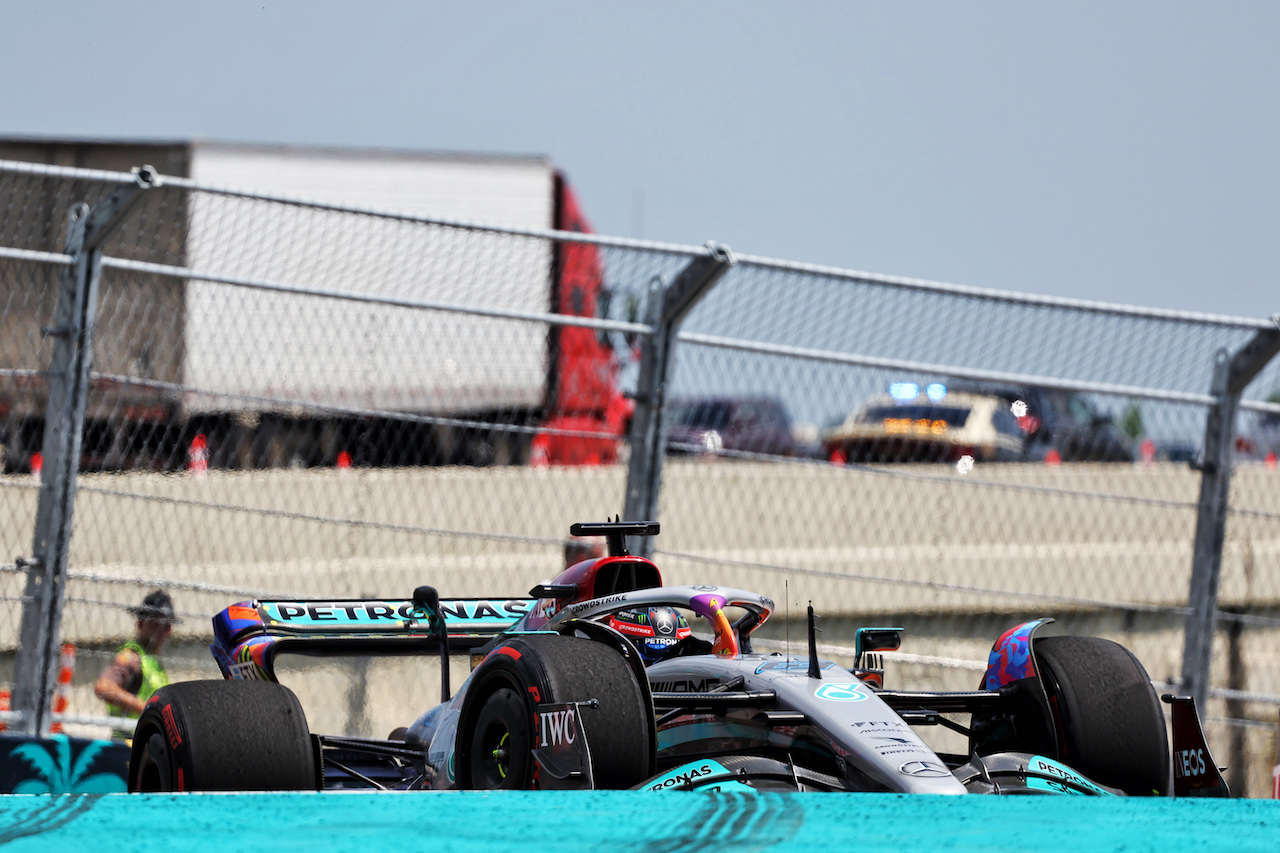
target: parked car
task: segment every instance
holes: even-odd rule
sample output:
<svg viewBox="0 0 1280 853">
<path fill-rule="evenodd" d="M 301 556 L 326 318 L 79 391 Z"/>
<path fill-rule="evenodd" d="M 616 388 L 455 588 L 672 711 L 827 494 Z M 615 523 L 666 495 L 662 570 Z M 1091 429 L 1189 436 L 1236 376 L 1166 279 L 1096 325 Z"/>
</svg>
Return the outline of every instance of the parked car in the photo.
<svg viewBox="0 0 1280 853">
<path fill-rule="evenodd" d="M 1280 453 L 1280 413 L 1272 412 L 1260 412 L 1248 420 L 1235 442 L 1236 459 L 1243 461 L 1264 461 L 1274 466 Z"/>
<path fill-rule="evenodd" d="M 944 794 L 1227 795 L 1189 697 L 1165 697 L 1173 707 L 1172 756 L 1161 703 L 1142 664 L 1120 644 L 1094 637 L 1039 636 L 1049 619 L 1021 623 L 996 640 L 979 690 L 955 692 L 885 689 L 880 653 L 899 648 L 901 628 L 863 628 L 855 632 L 856 661 L 851 669 L 817 657 L 813 608 L 809 609 L 807 655 L 762 654 L 752 650 L 751 634 L 769 618 L 776 604 L 763 594 L 712 585 L 665 587 L 656 564 L 626 552 L 626 536 L 657 535 L 654 521 L 572 525 L 572 536 L 606 536 L 609 554 L 580 562 L 530 592 L 534 599 L 440 600 L 431 587 L 418 588 L 412 601 L 377 600 L 241 602 L 216 615 L 213 652 L 226 681 L 183 682 L 159 689 L 139 719 L 132 744 L 130 791 L 151 792 L 250 788 L 529 789 L 749 790 L 766 789 Z M 455 695 L 450 695 L 447 665 L 441 668 L 441 703 L 420 716 L 401 736 L 380 740 L 312 735 L 296 697 L 275 679 L 277 654 L 435 654 L 452 650 L 474 649 L 472 672 Z M 964 753 L 936 753 L 915 733 L 918 726 L 943 726 L 967 736 Z"/>
<path fill-rule="evenodd" d="M 1008 404 L 994 395 L 950 391 L 939 385 L 931 385 L 924 389 L 910 383 L 895 383 L 890 393 L 871 396 L 841 424 L 827 432 L 823 439 L 824 454 L 831 460 L 862 463 L 915 462 L 955 462 L 966 456 L 975 461 L 1018 461 L 1024 459 L 1026 438 Z"/>
<path fill-rule="evenodd" d="M 677 399 L 668 405 L 666 449 L 673 454 L 732 455 L 736 453 L 782 456 L 795 456 L 797 447 L 790 417 L 783 403 L 776 398 L 715 396 Z"/>
<path fill-rule="evenodd" d="M 1025 456 L 1028 461 L 1042 461 L 1054 457 L 1063 462 L 1085 461 L 1094 462 L 1131 462 L 1135 460 L 1134 450 L 1129 441 L 1122 435 L 1111 417 L 1100 412 L 1086 396 L 1078 392 L 1023 385 L 957 382 L 951 384 L 951 390 L 990 395 L 1000 398 L 1015 416 L 1021 432 L 1025 435 Z"/>
</svg>

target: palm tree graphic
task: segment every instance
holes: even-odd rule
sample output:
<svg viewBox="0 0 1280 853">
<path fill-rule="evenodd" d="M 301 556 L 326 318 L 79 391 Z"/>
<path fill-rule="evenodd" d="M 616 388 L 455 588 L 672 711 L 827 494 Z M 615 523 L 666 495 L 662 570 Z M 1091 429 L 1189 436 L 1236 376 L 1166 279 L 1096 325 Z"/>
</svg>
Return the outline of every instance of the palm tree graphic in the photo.
<svg viewBox="0 0 1280 853">
<path fill-rule="evenodd" d="M 29 763 L 38 776 L 24 780 L 14 788 L 13 793 L 20 794 L 45 793 L 109 793 L 124 792 L 128 789 L 125 780 L 114 773 L 100 773 L 85 775 L 100 752 L 110 744 L 104 741 L 92 741 L 84 748 L 73 763 L 69 738 L 64 735 L 52 735 L 46 743 L 30 742 L 14 748 L 10 755 Z"/>
</svg>

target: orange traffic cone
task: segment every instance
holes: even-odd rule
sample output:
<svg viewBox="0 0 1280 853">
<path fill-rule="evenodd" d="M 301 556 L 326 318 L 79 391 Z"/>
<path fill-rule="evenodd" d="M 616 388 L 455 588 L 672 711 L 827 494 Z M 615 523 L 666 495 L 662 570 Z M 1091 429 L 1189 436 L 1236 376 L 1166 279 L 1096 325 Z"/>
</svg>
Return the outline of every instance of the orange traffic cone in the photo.
<svg viewBox="0 0 1280 853">
<path fill-rule="evenodd" d="M 53 703 L 53 713 L 57 715 L 64 714 L 69 704 L 72 678 L 75 666 L 76 647 L 70 643 L 62 645 L 61 649 L 60 668 Z M 59 721 L 51 724 L 50 733 L 61 733 L 63 729 L 63 724 Z"/>
<path fill-rule="evenodd" d="M 30 468 L 31 468 L 31 477 L 37 481 L 41 479 L 43 463 L 43 457 L 41 452 L 32 453 Z"/>
<path fill-rule="evenodd" d="M 352 458 L 349 452 L 345 451 L 339 452 L 336 461 L 336 467 L 341 471 L 348 471 L 352 466 Z"/>
<path fill-rule="evenodd" d="M 1268 468 L 1273 469 L 1277 468 L 1277 455 L 1275 451 L 1269 451 L 1265 458 L 1265 463 Z"/>
<path fill-rule="evenodd" d="M 549 450 L 550 438 L 544 434 L 539 434 L 534 437 L 532 442 L 530 458 L 530 467 L 543 468 L 550 467 L 550 454 Z"/>
<path fill-rule="evenodd" d="M 1053 466 L 1061 465 L 1061 455 L 1057 449 L 1050 449 L 1046 455 L 1045 460 L 1046 465 Z"/>
<path fill-rule="evenodd" d="M 188 467 L 193 477 L 202 478 L 208 474 L 208 452 L 206 435 L 198 434 L 193 439 L 189 451 L 189 462 Z"/>
<path fill-rule="evenodd" d="M 838 448 L 830 455 L 830 462 L 834 465 L 843 465 L 847 464 L 847 455 L 843 448 Z"/>
</svg>

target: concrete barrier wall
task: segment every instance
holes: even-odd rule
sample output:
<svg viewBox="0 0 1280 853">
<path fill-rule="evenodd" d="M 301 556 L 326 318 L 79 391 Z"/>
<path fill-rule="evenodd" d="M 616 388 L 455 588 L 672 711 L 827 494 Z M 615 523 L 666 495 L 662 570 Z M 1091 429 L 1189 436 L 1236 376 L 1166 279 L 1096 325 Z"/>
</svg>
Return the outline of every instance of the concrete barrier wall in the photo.
<svg viewBox="0 0 1280 853">
<path fill-rule="evenodd" d="M 857 470 L 818 465 L 705 464 L 673 461 L 666 467 L 658 560 L 669 583 L 710 581 L 756 589 L 781 600 L 789 587 L 793 601 L 819 597 L 828 613 L 1007 611 L 1088 605 L 1090 601 L 1164 607 L 1184 606 L 1189 580 L 1199 474 L 1183 466 L 991 465 L 964 477 L 941 465 Z M 188 587 L 179 609 L 210 614 L 238 594 L 324 596 L 406 595 L 416 585 L 430 582 L 451 595 L 518 595 L 560 569 L 560 541 L 573 521 L 609 518 L 620 506 L 626 471 L 616 466 L 590 469 L 430 469 L 211 473 L 205 479 L 168 475 L 83 476 L 76 512 L 71 568 L 81 575 L 70 597 L 124 605 L 139 598 L 135 579 Z M 1280 602 L 1280 473 L 1260 466 L 1237 471 L 1236 490 L 1256 497 L 1253 510 L 1273 517 L 1232 517 L 1224 560 L 1220 601 L 1226 606 L 1270 606 Z M 1 488 L 0 554 L 29 554 L 35 490 Z M 118 607 L 64 623 L 72 639 L 118 636 L 128 629 L 128 615 Z M 0 578 L 10 601 L 21 593 L 20 577 Z M 0 621 L 0 644 L 13 643 L 13 619 Z"/>
</svg>

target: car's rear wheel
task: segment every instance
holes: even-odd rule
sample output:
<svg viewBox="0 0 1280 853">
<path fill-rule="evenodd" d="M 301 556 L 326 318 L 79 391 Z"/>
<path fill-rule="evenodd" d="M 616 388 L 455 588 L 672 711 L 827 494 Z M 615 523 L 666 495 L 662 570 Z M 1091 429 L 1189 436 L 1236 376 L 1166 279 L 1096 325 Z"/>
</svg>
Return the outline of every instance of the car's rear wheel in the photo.
<svg viewBox="0 0 1280 853">
<path fill-rule="evenodd" d="M 474 672 L 460 716 L 455 753 L 456 780 L 460 788 L 530 788 L 535 786 L 535 715 L 538 705 L 597 701 L 597 707 L 579 706 L 577 717 L 589 748 L 595 788 L 629 788 L 648 776 L 652 749 L 648 704 L 632 670 L 620 654 L 601 642 L 542 633 L 510 638 L 491 654 Z"/>
<path fill-rule="evenodd" d="M 130 792 L 226 791 L 231 790 L 316 790 L 319 786 L 315 753 L 304 713 L 295 695 L 281 684 L 255 681 L 194 681 L 161 687 L 139 718 L 134 734 L 128 779 Z"/>
<path fill-rule="evenodd" d="M 481 709 L 471 736 L 470 760 L 471 777 L 474 787 L 484 789 L 523 787 L 530 776 L 530 763 L 533 744 L 528 710 L 524 699 L 509 686 L 500 686 L 489 695 Z"/>
<path fill-rule="evenodd" d="M 1164 715 L 1160 701 L 1142 664 L 1124 647 L 1099 637 L 1048 637 L 1034 642 L 1039 671 L 1056 723 L 1058 758 L 1094 781 L 1120 789 L 1131 795 L 1166 795 L 1169 791 L 1171 770 Z"/>
</svg>

